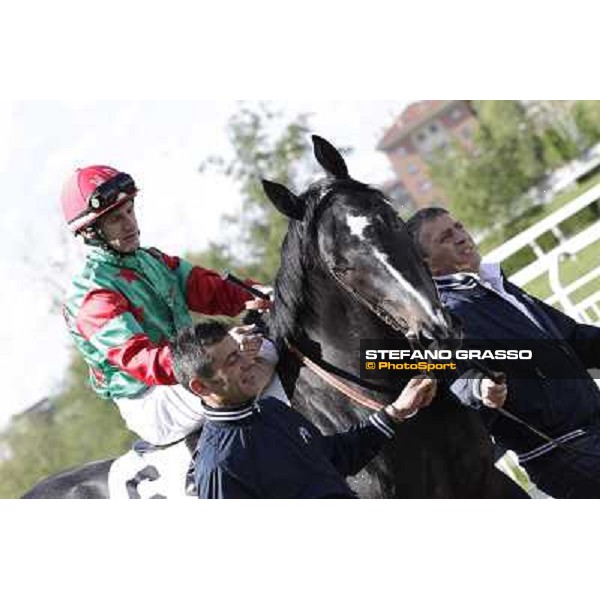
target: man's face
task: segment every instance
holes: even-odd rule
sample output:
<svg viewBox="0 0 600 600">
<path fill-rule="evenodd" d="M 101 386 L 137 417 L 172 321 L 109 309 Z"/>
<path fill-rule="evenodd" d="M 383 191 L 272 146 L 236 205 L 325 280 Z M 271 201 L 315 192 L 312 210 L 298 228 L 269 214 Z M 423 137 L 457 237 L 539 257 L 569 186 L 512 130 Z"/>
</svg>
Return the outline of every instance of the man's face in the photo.
<svg viewBox="0 0 600 600">
<path fill-rule="evenodd" d="M 99 219 L 99 226 L 103 236 L 108 245 L 119 252 L 127 254 L 136 251 L 139 247 L 139 230 L 135 213 L 133 200 L 129 200 L 119 207 L 111 211 Z"/>
<path fill-rule="evenodd" d="M 250 358 L 241 350 L 238 342 L 231 335 L 227 335 L 223 340 L 207 348 L 207 352 L 212 358 L 213 377 L 205 378 L 201 381 L 210 394 L 203 393 L 207 400 L 216 399 L 216 403 L 222 406 L 233 406 L 241 404 L 255 397 L 269 382 L 273 375 L 275 366 L 258 357 Z"/>
<path fill-rule="evenodd" d="M 425 258 L 434 276 L 442 276 L 464 271 L 478 272 L 481 261 L 480 255 L 471 236 L 461 223 L 448 214 L 443 214 L 422 225 L 419 235 L 419 243 L 425 252 Z"/>
</svg>

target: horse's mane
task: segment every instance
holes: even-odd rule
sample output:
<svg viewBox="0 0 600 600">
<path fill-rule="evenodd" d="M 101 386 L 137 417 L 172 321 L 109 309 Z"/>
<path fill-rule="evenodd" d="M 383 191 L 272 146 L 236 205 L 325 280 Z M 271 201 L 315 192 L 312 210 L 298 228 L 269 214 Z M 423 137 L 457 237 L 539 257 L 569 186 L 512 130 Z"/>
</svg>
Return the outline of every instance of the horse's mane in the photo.
<svg viewBox="0 0 600 600">
<path fill-rule="evenodd" d="M 311 296 L 306 280 L 313 268 L 318 265 L 318 250 L 313 243 L 315 239 L 314 232 L 315 220 L 324 199 L 331 193 L 377 191 L 364 184 L 350 179 L 341 181 L 329 178 L 316 181 L 299 197 L 299 201 L 305 205 L 303 220 L 291 220 L 281 248 L 281 262 L 274 286 L 274 306 L 270 314 L 269 329 L 273 338 L 280 342 L 285 339 L 297 338 L 299 317 L 303 311 L 309 311 L 311 306 L 320 300 Z"/>
<path fill-rule="evenodd" d="M 291 220 L 281 248 L 281 261 L 274 285 L 274 305 L 271 311 L 269 321 L 269 329 L 272 336 L 279 341 L 294 337 L 299 313 L 304 306 L 310 303 L 308 298 L 307 287 L 304 283 L 307 264 L 314 259 L 316 254 L 307 234 L 312 225 L 316 208 L 326 192 L 326 180 L 322 180 L 310 186 L 306 192 L 300 196 L 299 200 L 305 204 L 305 212 L 302 220 Z"/>
</svg>

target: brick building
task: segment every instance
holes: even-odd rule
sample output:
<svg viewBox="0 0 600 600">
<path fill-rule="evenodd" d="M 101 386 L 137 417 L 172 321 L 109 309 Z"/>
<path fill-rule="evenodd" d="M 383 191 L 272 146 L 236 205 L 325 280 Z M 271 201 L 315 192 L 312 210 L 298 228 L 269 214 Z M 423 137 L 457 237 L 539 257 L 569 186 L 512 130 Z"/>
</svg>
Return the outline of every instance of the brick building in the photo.
<svg viewBox="0 0 600 600">
<path fill-rule="evenodd" d="M 448 200 L 441 189 L 435 187 L 430 179 L 427 161 L 434 151 L 448 147 L 453 139 L 468 149 L 472 146 L 472 139 L 477 126 L 477 118 L 468 100 L 427 100 L 411 104 L 405 109 L 386 132 L 377 146 L 378 150 L 384 152 L 391 163 L 396 179 L 385 183 L 382 187 L 404 210 L 412 211 L 425 206 L 446 204 Z"/>
</svg>

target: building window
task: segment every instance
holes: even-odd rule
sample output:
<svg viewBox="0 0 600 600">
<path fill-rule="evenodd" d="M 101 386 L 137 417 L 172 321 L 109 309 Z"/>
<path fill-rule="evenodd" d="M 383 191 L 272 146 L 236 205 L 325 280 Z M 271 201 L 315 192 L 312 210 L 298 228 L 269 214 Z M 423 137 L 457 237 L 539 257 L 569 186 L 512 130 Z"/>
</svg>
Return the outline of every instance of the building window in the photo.
<svg viewBox="0 0 600 600">
<path fill-rule="evenodd" d="M 406 156 L 407 152 L 406 147 L 402 146 L 400 146 L 396 149 L 396 153 L 401 157 L 402 157 Z"/>
<path fill-rule="evenodd" d="M 409 165 L 408 163 L 407 170 L 408 174 L 413 175 L 417 173 L 418 173 L 418 168 L 415 164 L 411 163 Z"/>
<path fill-rule="evenodd" d="M 423 142 L 425 139 L 425 134 L 423 132 L 419 132 L 416 137 L 419 142 Z"/>
<path fill-rule="evenodd" d="M 433 134 L 435 134 L 438 132 L 439 128 L 437 124 L 436 123 L 432 123 L 429 127 L 429 131 Z"/>
<path fill-rule="evenodd" d="M 455 121 L 459 120 L 463 115 L 463 111 L 459 108 L 455 108 L 452 112 L 451 114 L 451 118 Z"/>
</svg>

